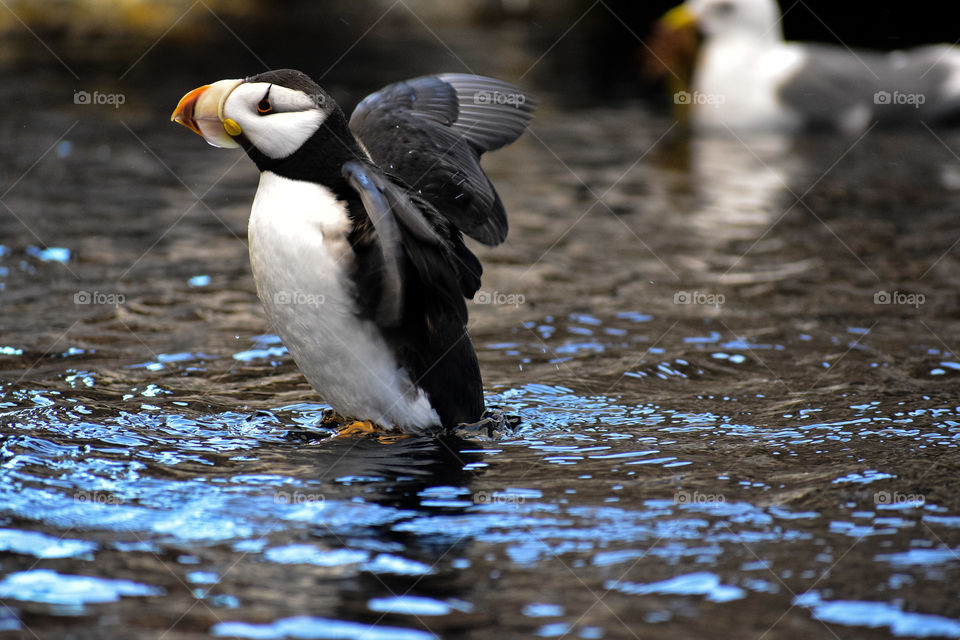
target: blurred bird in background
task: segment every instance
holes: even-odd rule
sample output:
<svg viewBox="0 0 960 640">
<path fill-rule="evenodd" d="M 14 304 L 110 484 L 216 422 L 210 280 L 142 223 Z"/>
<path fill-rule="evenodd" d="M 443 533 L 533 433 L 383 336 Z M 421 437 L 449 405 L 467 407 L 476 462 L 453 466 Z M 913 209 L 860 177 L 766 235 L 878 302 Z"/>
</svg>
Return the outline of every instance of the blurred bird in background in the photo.
<svg viewBox="0 0 960 640">
<path fill-rule="evenodd" d="M 830 129 L 855 134 L 875 123 L 887 126 L 912 126 L 956 123 L 960 118 L 960 49 L 949 45 L 931 45 L 887 53 L 854 50 L 841 45 L 784 41 L 781 12 L 775 0 L 690 0 L 665 14 L 651 31 L 649 72 L 669 77 L 672 100 L 681 118 L 701 129 L 742 131 L 771 130 Z"/>
</svg>

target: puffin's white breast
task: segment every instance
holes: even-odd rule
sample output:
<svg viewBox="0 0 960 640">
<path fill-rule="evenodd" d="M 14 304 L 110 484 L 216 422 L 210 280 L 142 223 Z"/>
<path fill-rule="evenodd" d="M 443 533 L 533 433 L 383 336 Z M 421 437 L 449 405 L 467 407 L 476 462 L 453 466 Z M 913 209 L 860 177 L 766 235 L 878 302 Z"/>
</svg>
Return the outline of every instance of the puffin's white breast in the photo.
<svg viewBox="0 0 960 640">
<path fill-rule="evenodd" d="M 423 391 L 413 385 L 408 374 L 397 362 L 374 323 L 358 317 L 349 276 L 355 256 L 347 240 L 350 224 L 344 203 L 338 201 L 328 189 L 319 184 L 288 179 L 268 171 L 262 173 L 248 228 L 251 264 L 258 292 L 269 318 L 300 369 L 314 388 L 337 412 L 352 418 L 373 420 L 384 426 L 403 426 L 415 431 L 439 424 L 439 419 Z"/>
</svg>

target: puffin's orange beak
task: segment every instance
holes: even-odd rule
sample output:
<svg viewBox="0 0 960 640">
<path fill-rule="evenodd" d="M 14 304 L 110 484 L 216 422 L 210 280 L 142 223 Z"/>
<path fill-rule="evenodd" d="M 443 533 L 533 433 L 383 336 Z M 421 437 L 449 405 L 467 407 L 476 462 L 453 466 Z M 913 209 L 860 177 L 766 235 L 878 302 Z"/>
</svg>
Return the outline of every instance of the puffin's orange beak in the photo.
<svg viewBox="0 0 960 640">
<path fill-rule="evenodd" d="M 200 135 L 210 144 L 217 147 L 234 148 L 240 147 L 233 137 L 242 134 L 242 129 L 234 120 L 224 117 L 223 112 L 224 103 L 232 91 L 244 81 L 232 79 L 219 81 L 194 89 L 182 97 L 170 119 L 180 124 Z"/>
<path fill-rule="evenodd" d="M 200 97 L 211 85 L 204 85 L 191 91 L 185 95 L 181 99 L 171 117 L 171 121 L 176 122 L 184 126 L 202 136 L 203 134 L 198 125 L 195 118 L 195 107 L 197 102 Z"/>
</svg>

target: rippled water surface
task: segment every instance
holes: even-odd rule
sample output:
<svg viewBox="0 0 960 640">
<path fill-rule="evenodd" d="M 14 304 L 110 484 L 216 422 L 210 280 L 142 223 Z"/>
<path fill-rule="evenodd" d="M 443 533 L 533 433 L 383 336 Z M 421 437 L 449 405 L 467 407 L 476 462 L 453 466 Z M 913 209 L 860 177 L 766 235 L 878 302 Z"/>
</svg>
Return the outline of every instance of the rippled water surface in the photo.
<svg viewBox="0 0 960 640">
<path fill-rule="evenodd" d="M 159 86 L 130 92 L 124 109 L 83 110 L 55 78 L 36 77 L 28 108 L 4 125 L 0 242 L 0 635 L 15 637 L 464 638 L 514 637 L 627 638 L 960 637 L 960 393 L 958 280 L 960 276 L 960 136 L 955 132 L 869 133 L 861 139 L 688 138 L 669 121 L 636 105 L 570 110 L 555 106 L 548 91 L 530 135 L 485 163 L 511 214 L 511 236 L 502 248 L 479 250 L 486 267 L 482 296 L 471 307 L 471 329 L 485 376 L 487 403 L 521 419 L 516 429 L 382 443 L 373 438 L 335 439 L 320 422 L 325 406 L 304 382 L 259 308 L 245 253 L 245 223 L 257 176 L 240 154 L 208 149 L 196 137 L 165 123 L 167 111 L 190 83 L 172 73 Z"/>
</svg>

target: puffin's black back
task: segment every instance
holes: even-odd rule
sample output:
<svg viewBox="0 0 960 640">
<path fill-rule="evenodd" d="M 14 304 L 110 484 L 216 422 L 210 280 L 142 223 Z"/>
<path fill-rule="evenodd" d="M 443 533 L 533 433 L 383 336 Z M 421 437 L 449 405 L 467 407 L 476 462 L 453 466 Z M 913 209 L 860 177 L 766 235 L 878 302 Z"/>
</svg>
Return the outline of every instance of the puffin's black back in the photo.
<svg viewBox="0 0 960 640">
<path fill-rule="evenodd" d="M 464 244 L 461 233 L 424 198 L 404 185 L 397 184 L 370 164 L 353 161 L 343 167 L 352 187 L 359 189 L 376 190 L 384 196 L 379 211 L 368 211 L 371 217 L 387 214 L 399 235 L 399 242 L 404 258 L 402 268 L 402 307 L 397 319 L 394 313 L 384 313 L 383 304 L 394 293 L 386 290 L 389 281 L 380 246 L 387 234 L 377 233 L 381 228 L 372 224 L 358 226 L 352 244 L 357 255 L 354 279 L 363 316 L 375 318 L 384 337 L 397 358 L 409 372 L 413 382 L 427 394 L 444 428 L 479 421 L 484 409 L 482 381 L 476 355 L 466 329 L 468 317 L 465 296 L 472 296 L 479 286 L 480 263 Z M 407 218 L 408 214 L 420 217 L 430 230 L 429 235 L 417 233 Z"/>
<path fill-rule="evenodd" d="M 415 384 L 421 387 L 428 396 L 444 427 L 449 428 L 480 420 L 484 410 L 482 379 L 476 355 L 466 328 L 466 307 L 459 283 L 458 274 L 451 262 L 457 260 L 448 246 L 440 250 L 419 251 L 418 261 L 429 264 L 430 280 L 423 278 L 423 268 L 408 260 L 403 316 L 399 326 L 382 330 L 400 360 L 408 368 Z M 409 254 L 411 243 L 404 242 Z"/>
</svg>

